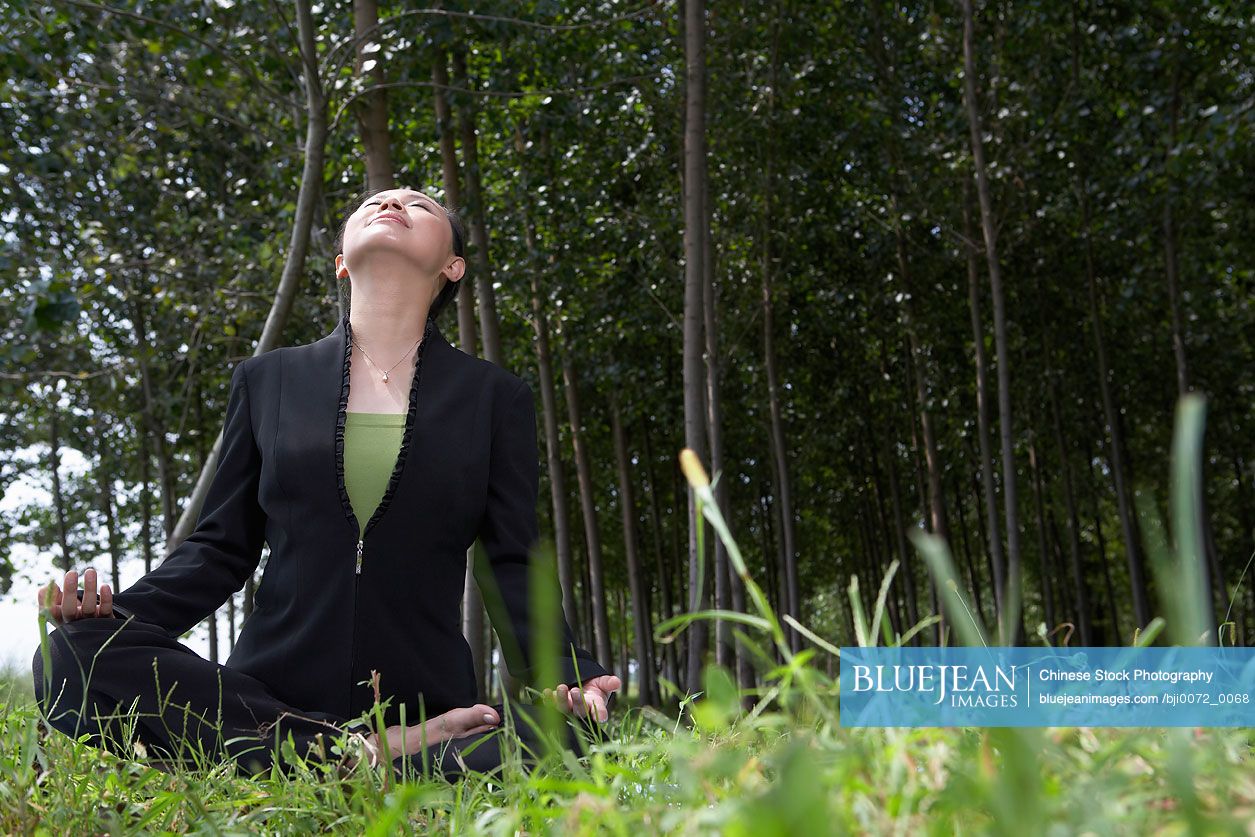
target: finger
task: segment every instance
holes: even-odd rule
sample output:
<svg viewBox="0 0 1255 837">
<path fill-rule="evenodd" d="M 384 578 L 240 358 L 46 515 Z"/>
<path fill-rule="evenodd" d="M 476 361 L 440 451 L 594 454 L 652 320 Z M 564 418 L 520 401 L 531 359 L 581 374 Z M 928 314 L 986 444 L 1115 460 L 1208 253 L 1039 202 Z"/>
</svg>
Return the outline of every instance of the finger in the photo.
<svg viewBox="0 0 1255 837">
<path fill-rule="evenodd" d="M 601 721 L 601 710 L 599 702 L 604 700 L 596 689 L 589 689 L 584 692 L 584 696 L 586 715 L 590 718 L 597 721 Z"/>
<path fill-rule="evenodd" d="M 608 709 L 605 698 L 599 695 L 594 695 L 594 716 L 598 722 L 604 722 L 608 720 Z"/>
<path fill-rule="evenodd" d="M 68 570 L 65 575 L 61 598 L 62 620 L 69 621 L 77 617 L 78 601 L 77 597 L 78 575 L 75 570 Z"/>
<path fill-rule="evenodd" d="M 110 585 L 106 584 L 101 585 L 100 592 L 100 615 L 105 616 L 113 616 L 112 601 L 112 593 Z"/>
<path fill-rule="evenodd" d="M 62 616 L 65 621 L 72 621 L 81 617 L 82 613 L 81 603 L 78 597 L 78 575 L 76 571 L 71 570 L 66 573 L 62 602 Z"/>
<path fill-rule="evenodd" d="M 576 716 L 583 718 L 587 713 L 587 707 L 585 701 L 585 695 L 582 689 L 578 688 L 574 688 L 571 693 L 572 695 L 572 708 Z"/>
<path fill-rule="evenodd" d="M 83 612 L 84 616 L 95 616 L 97 608 L 97 576 L 95 568 L 88 568 L 84 574 L 84 593 L 82 601 Z"/>
<path fill-rule="evenodd" d="M 622 680 L 616 675 L 607 675 L 598 679 L 597 684 L 607 695 L 612 692 L 619 691 L 622 687 Z"/>
</svg>

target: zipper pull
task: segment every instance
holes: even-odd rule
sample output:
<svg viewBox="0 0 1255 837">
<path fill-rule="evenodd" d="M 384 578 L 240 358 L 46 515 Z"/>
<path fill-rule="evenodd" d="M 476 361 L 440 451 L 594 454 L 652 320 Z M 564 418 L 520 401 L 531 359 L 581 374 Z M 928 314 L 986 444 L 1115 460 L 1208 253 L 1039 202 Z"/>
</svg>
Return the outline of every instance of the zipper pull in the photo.
<svg viewBox="0 0 1255 837">
<path fill-rule="evenodd" d="M 360 575 L 362 566 L 363 554 L 363 540 L 359 538 L 356 551 L 356 574 Z"/>
</svg>

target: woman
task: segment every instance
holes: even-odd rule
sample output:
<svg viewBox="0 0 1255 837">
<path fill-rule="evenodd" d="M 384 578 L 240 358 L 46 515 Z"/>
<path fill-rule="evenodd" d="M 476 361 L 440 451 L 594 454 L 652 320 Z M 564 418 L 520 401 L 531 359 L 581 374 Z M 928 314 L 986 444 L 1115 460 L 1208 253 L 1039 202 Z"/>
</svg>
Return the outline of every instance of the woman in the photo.
<svg viewBox="0 0 1255 837">
<path fill-rule="evenodd" d="M 621 681 L 575 644 L 567 621 L 557 614 L 559 647 L 534 660 L 529 588 L 530 552 L 537 540 L 538 461 L 533 392 L 520 377 L 450 346 L 435 321 L 457 293 L 466 268 L 460 222 L 450 211 L 420 191 L 400 187 L 365 196 L 346 219 L 337 241 L 336 272 L 351 283 L 351 310 L 328 336 L 307 345 L 282 348 L 243 360 L 233 371 L 217 469 L 194 532 L 156 568 L 117 594 L 87 570 L 81 592 L 74 571 L 44 590 L 40 605 L 58 626 L 34 656 L 35 688 L 53 726 L 74 736 L 86 730 L 102 743 L 125 736 L 116 717 L 138 701 L 140 742 L 172 750 L 183 740 L 261 770 L 270 766 L 274 743 L 291 734 L 300 755 L 325 754 L 324 739 L 346 728 L 378 700 L 391 699 L 384 712 L 388 753 L 429 759 L 432 746 L 451 741 L 439 766 L 456 771 L 469 760 L 448 758 L 451 749 L 472 752 L 472 769 L 495 767 L 505 706 L 477 704 L 474 668 L 459 616 L 469 545 L 481 540 L 502 606 L 492 615 L 511 673 L 531 686 L 544 668 L 558 676 L 553 699 L 568 715 L 603 722 Z M 224 667 L 204 660 L 175 640 L 218 609 L 255 572 L 264 543 L 271 549 L 249 616 Z M 372 732 L 357 739 L 374 764 L 384 746 Z M 515 722 L 520 736 L 529 736 L 530 723 Z M 530 706 L 510 704 L 516 720 Z M 569 724 L 567 747 L 577 741 Z"/>
</svg>

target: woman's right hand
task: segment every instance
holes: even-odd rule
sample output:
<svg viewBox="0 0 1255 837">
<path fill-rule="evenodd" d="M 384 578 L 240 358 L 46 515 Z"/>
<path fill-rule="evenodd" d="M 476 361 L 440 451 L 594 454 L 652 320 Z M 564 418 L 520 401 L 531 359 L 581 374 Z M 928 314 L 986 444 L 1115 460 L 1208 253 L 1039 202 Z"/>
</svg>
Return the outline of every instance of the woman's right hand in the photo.
<svg viewBox="0 0 1255 837">
<path fill-rule="evenodd" d="M 101 583 L 98 596 L 96 570 L 89 567 L 84 574 L 84 593 L 81 603 L 78 598 L 78 579 L 76 571 L 69 569 L 64 578 L 64 588 L 59 588 L 55 580 L 38 591 L 38 609 L 58 626 L 77 619 L 97 617 L 113 617 L 111 587 Z"/>
</svg>

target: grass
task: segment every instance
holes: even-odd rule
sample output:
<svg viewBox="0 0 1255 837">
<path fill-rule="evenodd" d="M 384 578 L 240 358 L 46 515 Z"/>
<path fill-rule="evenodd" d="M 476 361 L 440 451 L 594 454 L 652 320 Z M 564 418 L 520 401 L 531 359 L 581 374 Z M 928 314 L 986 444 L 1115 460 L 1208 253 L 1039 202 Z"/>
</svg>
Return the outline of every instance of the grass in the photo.
<svg viewBox="0 0 1255 837">
<path fill-rule="evenodd" d="M 557 753 L 528 776 L 511 763 L 501 780 L 474 775 L 460 782 L 391 782 L 386 772 L 360 767 L 344 778 L 321 764 L 246 779 L 226 769 L 159 771 L 142 759 L 118 759 L 57 733 L 45 734 L 24 672 L 0 673 L 0 831 L 6 833 L 245 832 L 454 833 L 459 834 L 606 833 L 622 835 L 699 832 L 744 835 L 857 833 L 898 834 L 1255 834 L 1255 771 L 1251 771 L 1252 729 L 845 729 L 838 726 L 837 683 L 826 674 L 826 656 L 839 650 L 787 616 L 779 620 L 748 573 L 696 459 L 681 457 L 703 513 L 726 544 L 734 569 L 745 582 L 752 613 L 735 615 L 737 636 L 758 658 L 765 685 L 748 712 L 728 670 L 707 666 L 700 693 L 683 696 L 673 714 L 622 703 L 610 722 L 611 739 L 594 745 L 584 760 Z M 1154 628 L 1182 644 L 1198 640 L 1197 598 L 1189 550 L 1162 541 L 1151 551 L 1159 585 L 1177 597 Z M 945 544 L 922 535 L 915 543 L 943 588 L 948 627 L 963 642 L 989 641 L 953 579 Z M 870 619 L 856 607 L 855 629 L 860 642 L 902 641 L 885 628 L 883 595 Z M 782 621 L 802 630 L 816 645 L 794 654 L 784 642 Z M 1190 450 L 1189 433 L 1201 433 L 1201 413 L 1180 420 L 1181 451 Z M 1176 456 L 1174 491 L 1187 492 L 1194 472 Z M 659 636 L 715 613 L 683 615 L 656 627 Z M 1188 501 L 1173 504 L 1173 532 L 1182 532 L 1179 515 L 1192 513 Z"/>
<path fill-rule="evenodd" d="M 499 784 L 474 775 L 458 784 L 409 782 L 385 786 L 380 773 L 363 769 L 343 779 L 319 770 L 245 778 L 221 770 L 162 772 L 140 760 L 119 759 L 55 733 L 43 738 L 34 706 L 17 700 L 0 707 L 0 828 L 4 833 L 248 832 L 339 831 L 351 833 L 632 833 L 821 834 L 848 832 L 966 834 L 991 833 L 1247 833 L 1255 814 L 1255 773 L 1250 770 L 1252 730 L 954 729 L 841 730 L 815 708 L 813 698 L 836 705 L 824 675 L 806 662 L 767 711 L 740 715 L 726 673 L 708 668 L 706 699 L 689 705 L 691 725 L 650 709 L 621 711 L 614 720 L 615 740 L 597 745 L 584 763 L 572 761 Z"/>
</svg>

